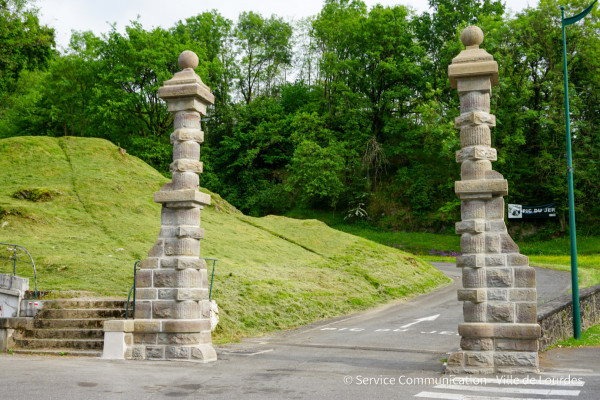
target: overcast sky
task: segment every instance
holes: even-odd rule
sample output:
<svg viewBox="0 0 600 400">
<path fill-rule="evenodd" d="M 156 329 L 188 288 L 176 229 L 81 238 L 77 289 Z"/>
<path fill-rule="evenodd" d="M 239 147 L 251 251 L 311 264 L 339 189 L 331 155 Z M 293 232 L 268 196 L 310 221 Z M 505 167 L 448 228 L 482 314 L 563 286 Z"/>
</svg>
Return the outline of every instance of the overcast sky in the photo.
<svg viewBox="0 0 600 400">
<path fill-rule="evenodd" d="M 117 28 L 121 31 L 128 23 L 139 15 L 142 25 L 147 29 L 157 26 L 168 28 L 178 21 L 211 9 L 216 9 L 224 16 L 235 21 L 241 11 L 254 11 L 266 16 L 274 14 L 290 20 L 317 14 L 322 6 L 324 0 L 214 0 L 210 1 L 204 0 L 38 0 L 34 2 L 40 10 L 41 22 L 56 29 L 57 46 L 66 47 L 72 31 L 92 30 L 97 35 L 109 31 L 109 23 L 117 23 Z M 370 7 L 378 3 L 384 5 L 406 4 L 410 6 L 418 12 L 426 11 L 428 7 L 428 0 L 362 0 Z M 535 6 L 539 0 L 506 0 L 507 7 L 516 12 L 529 4 Z"/>
</svg>

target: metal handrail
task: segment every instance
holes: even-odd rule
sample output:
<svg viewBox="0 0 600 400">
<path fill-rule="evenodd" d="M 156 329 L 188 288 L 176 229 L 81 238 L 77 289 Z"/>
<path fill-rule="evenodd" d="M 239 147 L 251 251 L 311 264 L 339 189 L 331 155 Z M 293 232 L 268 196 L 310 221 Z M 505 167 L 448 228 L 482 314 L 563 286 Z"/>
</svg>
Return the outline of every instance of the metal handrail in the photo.
<svg viewBox="0 0 600 400">
<path fill-rule="evenodd" d="M 132 319 L 135 319 L 135 300 L 136 278 L 136 274 L 139 269 L 140 262 L 139 260 L 134 263 L 134 271 L 133 284 L 129 292 L 127 300 L 126 309 L 125 319 L 128 319 L 128 315 L 130 299 L 132 293 L 133 293 L 132 312 Z"/>
<path fill-rule="evenodd" d="M 217 259 L 209 258 L 201 258 L 201 259 L 214 261 L 213 262 L 213 266 L 211 275 L 211 279 L 209 293 L 209 300 L 211 300 L 212 296 L 212 289 L 214 277 L 215 268 Z"/>
<path fill-rule="evenodd" d="M 22 246 L 14 244 L 6 243 L 0 243 L 0 246 L 9 246 L 13 247 L 12 253 L 12 258 L 9 257 L 8 260 L 13 260 L 13 276 L 16 276 L 16 263 L 19 262 L 27 263 L 32 265 L 34 276 L 34 299 L 37 299 L 38 295 L 37 286 L 37 273 L 34 261 L 31 255 L 26 248 Z M 29 256 L 30 262 L 18 259 L 17 254 L 17 248 L 22 249 Z"/>
</svg>

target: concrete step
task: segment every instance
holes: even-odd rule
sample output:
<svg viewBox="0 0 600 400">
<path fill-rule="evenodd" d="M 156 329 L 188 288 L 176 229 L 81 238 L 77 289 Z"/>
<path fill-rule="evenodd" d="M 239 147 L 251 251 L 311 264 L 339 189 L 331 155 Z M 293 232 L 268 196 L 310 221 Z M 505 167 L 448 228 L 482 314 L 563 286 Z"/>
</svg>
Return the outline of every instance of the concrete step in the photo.
<svg viewBox="0 0 600 400">
<path fill-rule="evenodd" d="M 42 329 L 103 329 L 103 324 L 106 319 L 39 319 L 35 318 L 33 322 L 35 328 Z"/>
<path fill-rule="evenodd" d="M 60 309 L 44 308 L 36 315 L 36 319 L 116 319 L 125 317 L 125 309 Z"/>
<path fill-rule="evenodd" d="M 30 354 L 42 355 L 65 356 L 97 357 L 102 357 L 102 351 L 86 350 L 62 349 L 21 349 L 15 348 L 10 351 L 14 354 L 25 354 L 32 355 Z"/>
<path fill-rule="evenodd" d="M 22 349 L 62 349 L 85 350 L 91 350 L 102 351 L 103 347 L 103 340 L 72 339 L 15 339 L 15 348 Z"/>
<path fill-rule="evenodd" d="M 18 338 L 27 339 L 84 339 L 103 340 L 104 333 L 102 329 L 35 329 L 23 331 Z"/>
</svg>

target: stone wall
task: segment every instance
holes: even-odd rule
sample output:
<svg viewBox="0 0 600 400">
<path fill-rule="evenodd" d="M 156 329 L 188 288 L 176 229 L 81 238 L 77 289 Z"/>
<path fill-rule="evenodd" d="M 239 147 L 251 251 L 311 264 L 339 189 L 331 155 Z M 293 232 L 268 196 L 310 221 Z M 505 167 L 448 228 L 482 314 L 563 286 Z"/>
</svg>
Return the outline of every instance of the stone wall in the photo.
<svg viewBox="0 0 600 400">
<path fill-rule="evenodd" d="M 539 351 L 545 351 L 549 346 L 573 336 L 572 299 L 572 294 L 566 294 L 538 307 L 538 323 L 541 325 L 542 335 L 539 340 Z M 581 326 L 583 330 L 600 323 L 600 285 L 597 285 L 580 290 L 580 298 Z"/>
</svg>

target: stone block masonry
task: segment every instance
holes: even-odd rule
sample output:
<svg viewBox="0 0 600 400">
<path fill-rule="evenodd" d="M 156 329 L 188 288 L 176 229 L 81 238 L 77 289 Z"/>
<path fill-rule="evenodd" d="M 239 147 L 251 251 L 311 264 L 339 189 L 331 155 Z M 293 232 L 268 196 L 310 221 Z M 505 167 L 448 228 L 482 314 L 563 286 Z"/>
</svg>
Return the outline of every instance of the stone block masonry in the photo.
<svg viewBox="0 0 600 400">
<path fill-rule="evenodd" d="M 198 64 L 198 57 L 192 51 L 184 51 L 179 57 L 180 70 L 159 89 L 159 97 L 167 102 L 169 111 L 174 114 L 174 130 L 170 138 L 173 145 L 173 161 L 170 167 L 172 181 L 164 185 L 153 197 L 156 203 L 162 204 L 161 217 L 161 230 L 155 243 L 142 263 L 136 279 L 136 321 L 117 321 L 105 326 L 105 337 L 111 336 L 105 344 L 104 354 L 105 358 L 122 358 L 156 360 L 182 360 L 204 362 L 216 361 L 216 356 L 211 337 L 209 288 L 206 262 L 200 258 L 200 241 L 204 236 L 204 230 L 200 228 L 201 212 L 204 206 L 210 204 L 210 196 L 199 192 L 199 174 L 203 167 L 200 161 L 200 146 L 205 137 L 201 129 L 201 116 L 205 115 L 207 106 L 214 103 L 214 96 L 194 71 Z"/>
<path fill-rule="evenodd" d="M 458 325 L 461 337 L 460 350 L 450 356 L 447 363 L 446 373 L 454 374 L 475 373 L 538 373 L 538 339 L 540 335 L 540 327 L 537 322 L 535 269 L 529 267 L 528 258 L 520 254 L 518 247 L 508 234 L 504 220 L 505 206 L 503 196 L 508 195 L 508 184 L 501 174 L 492 169 L 492 162 L 497 160 L 497 151 L 491 147 L 491 128 L 496 125 L 495 116 L 490 114 L 490 98 L 492 94 L 492 86 L 498 84 L 498 66 L 491 55 L 478 47 L 483 41 L 483 33 L 478 27 L 470 26 L 461 33 L 461 40 L 466 48 L 454 59 L 448 70 L 451 86 L 457 90 L 460 98 L 460 116 L 455 119 L 455 127 L 460 130 L 461 150 L 457 151 L 456 159 L 461 165 L 461 181 L 455 182 L 455 192 L 461 200 L 461 221 L 456 223 L 456 232 L 461 235 L 461 246 L 462 256 L 457 257 L 457 266 L 462 268 L 463 288 L 458 291 L 458 299 L 463 302 L 464 323 Z"/>
</svg>

